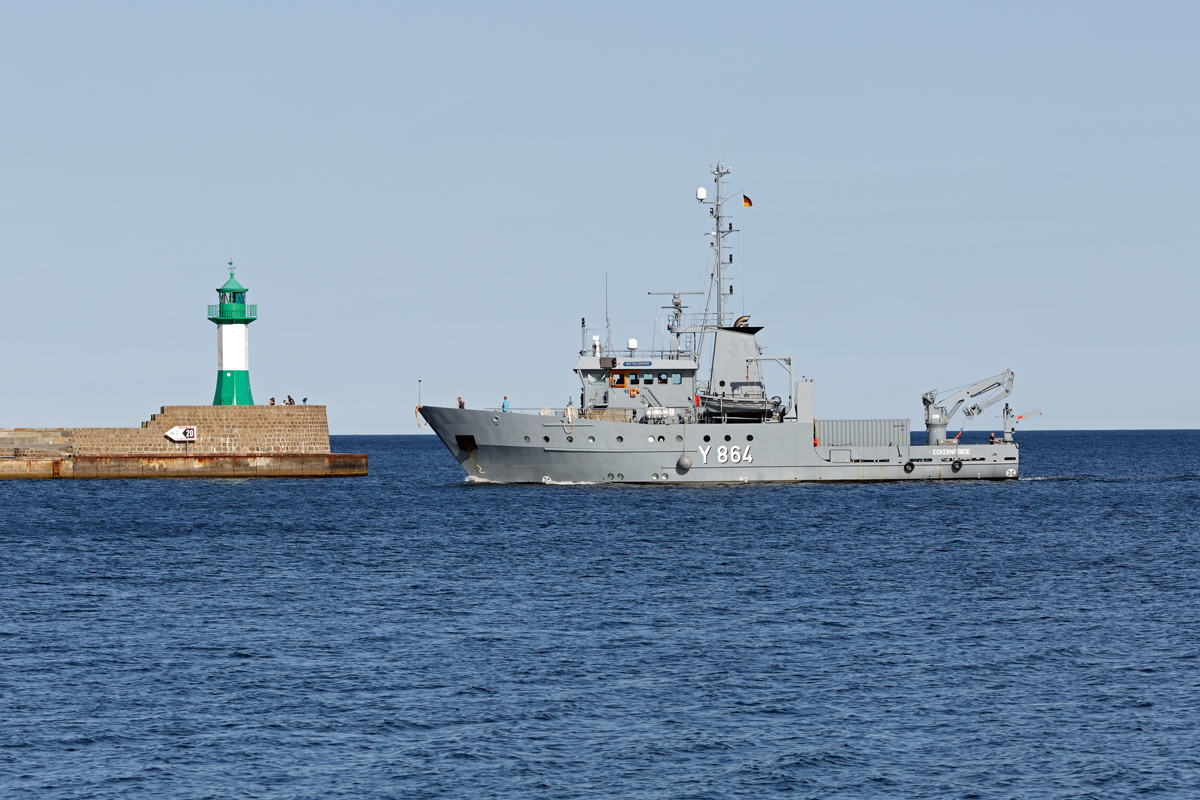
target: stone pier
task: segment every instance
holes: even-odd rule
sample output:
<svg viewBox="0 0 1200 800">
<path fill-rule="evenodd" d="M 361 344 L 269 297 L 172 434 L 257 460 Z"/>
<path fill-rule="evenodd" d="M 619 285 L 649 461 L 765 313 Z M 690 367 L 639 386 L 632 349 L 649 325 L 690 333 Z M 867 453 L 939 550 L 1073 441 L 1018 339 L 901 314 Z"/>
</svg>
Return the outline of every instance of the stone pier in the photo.
<svg viewBox="0 0 1200 800">
<path fill-rule="evenodd" d="M 298 406 L 166 406 L 138 428 L 0 428 L 0 478 L 241 477 L 326 476 L 366 475 L 367 455 L 331 453 L 325 406 L 302 405 Z M 165 433 L 176 426 L 195 426 L 196 442 L 172 442 Z"/>
</svg>

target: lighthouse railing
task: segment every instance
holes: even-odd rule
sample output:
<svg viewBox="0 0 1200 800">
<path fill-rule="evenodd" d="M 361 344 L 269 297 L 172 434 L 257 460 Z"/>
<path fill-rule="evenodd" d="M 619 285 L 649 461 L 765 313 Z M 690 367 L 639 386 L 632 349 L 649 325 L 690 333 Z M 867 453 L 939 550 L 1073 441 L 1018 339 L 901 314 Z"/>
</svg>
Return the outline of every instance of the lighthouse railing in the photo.
<svg viewBox="0 0 1200 800">
<path fill-rule="evenodd" d="M 253 320 L 257 318 L 257 306 L 248 304 L 247 305 L 235 304 L 222 304 L 218 305 L 208 305 L 208 319 L 226 319 L 235 320 L 240 319 Z"/>
</svg>

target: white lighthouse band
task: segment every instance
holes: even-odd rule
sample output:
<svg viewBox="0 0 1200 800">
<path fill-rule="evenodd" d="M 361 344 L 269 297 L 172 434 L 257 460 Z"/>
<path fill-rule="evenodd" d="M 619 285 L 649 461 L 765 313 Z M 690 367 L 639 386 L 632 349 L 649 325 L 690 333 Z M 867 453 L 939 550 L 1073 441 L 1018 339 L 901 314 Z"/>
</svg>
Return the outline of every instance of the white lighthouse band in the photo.
<svg viewBox="0 0 1200 800">
<path fill-rule="evenodd" d="M 248 349 L 248 324 L 224 324 L 218 326 L 217 348 L 218 354 L 218 371 L 248 371 L 249 354 Z"/>
</svg>

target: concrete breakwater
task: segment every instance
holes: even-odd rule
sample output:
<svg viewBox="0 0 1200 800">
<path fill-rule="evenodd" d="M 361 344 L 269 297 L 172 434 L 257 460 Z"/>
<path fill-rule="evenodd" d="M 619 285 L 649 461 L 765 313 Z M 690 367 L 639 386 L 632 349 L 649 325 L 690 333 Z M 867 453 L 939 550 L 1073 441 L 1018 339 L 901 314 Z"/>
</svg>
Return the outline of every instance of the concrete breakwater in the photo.
<svg viewBox="0 0 1200 800">
<path fill-rule="evenodd" d="M 0 478 L 239 477 L 336 476 L 367 475 L 367 455 L 331 453 L 325 406 L 166 406 L 138 428 L 0 428 Z M 179 427 L 195 428 L 195 441 L 171 441 L 167 432 Z"/>
</svg>

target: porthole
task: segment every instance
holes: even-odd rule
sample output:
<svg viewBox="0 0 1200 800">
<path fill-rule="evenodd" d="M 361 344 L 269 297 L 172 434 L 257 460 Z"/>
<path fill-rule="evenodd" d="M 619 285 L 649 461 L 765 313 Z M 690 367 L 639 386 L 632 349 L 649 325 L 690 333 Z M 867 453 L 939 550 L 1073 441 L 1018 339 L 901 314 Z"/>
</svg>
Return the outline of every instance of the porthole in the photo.
<svg viewBox="0 0 1200 800">
<path fill-rule="evenodd" d="M 590 443 L 594 443 L 595 441 L 595 437 L 593 436 L 589 436 L 588 438 L 588 442 Z"/>
<path fill-rule="evenodd" d="M 753 441 L 754 437 L 752 434 L 751 435 L 747 435 L 747 441 Z"/>
<path fill-rule="evenodd" d="M 524 440 L 527 444 L 528 443 L 531 441 L 529 436 L 527 435 L 525 437 L 524 435 Z"/>
<path fill-rule="evenodd" d="M 543 436 L 544 442 L 549 443 L 550 441 L 550 440 L 549 436 Z"/>
<path fill-rule="evenodd" d="M 682 442 L 683 439 L 681 435 L 677 435 L 675 438 L 675 441 L 680 442 Z"/>
<path fill-rule="evenodd" d="M 719 385 L 722 387 L 726 386 L 726 382 L 723 380 L 719 382 Z"/>
<path fill-rule="evenodd" d="M 660 435 L 658 438 L 658 442 L 660 443 L 664 443 L 665 441 L 665 437 Z"/>
<path fill-rule="evenodd" d="M 500 418 L 497 416 L 493 416 L 492 419 L 493 423 L 499 424 Z"/>
<path fill-rule="evenodd" d="M 659 474 L 655 473 L 652 475 L 652 479 L 654 480 L 658 480 L 659 478 Z"/>
<path fill-rule="evenodd" d="M 573 436 L 568 435 L 566 438 L 566 441 L 570 443 L 571 442 L 573 442 Z"/>
<path fill-rule="evenodd" d="M 665 473 L 660 476 L 661 480 L 663 480 L 664 481 L 668 479 L 668 475 Z"/>
<path fill-rule="evenodd" d="M 731 436 L 727 434 L 727 435 L 724 436 L 724 440 L 728 442 L 729 441 L 731 441 Z"/>
<path fill-rule="evenodd" d="M 617 480 L 623 480 L 624 477 L 622 473 L 618 473 L 617 476 Z"/>
<path fill-rule="evenodd" d="M 613 480 L 615 476 L 614 475 L 613 473 L 608 473 L 607 478 L 607 480 Z"/>
<path fill-rule="evenodd" d="M 649 442 L 653 443 L 655 440 L 653 436 L 649 436 L 648 439 Z"/>
<path fill-rule="evenodd" d="M 703 441 L 708 442 L 710 441 L 710 437 L 709 435 L 705 435 L 703 438 Z"/>
<path fill-rule="evenodd" d="M 617 435 L 616 440 L 618 443 L 622 443 L 623 442 L 623 438 L 622 436 L 618 436 Z"/>
</svg>

